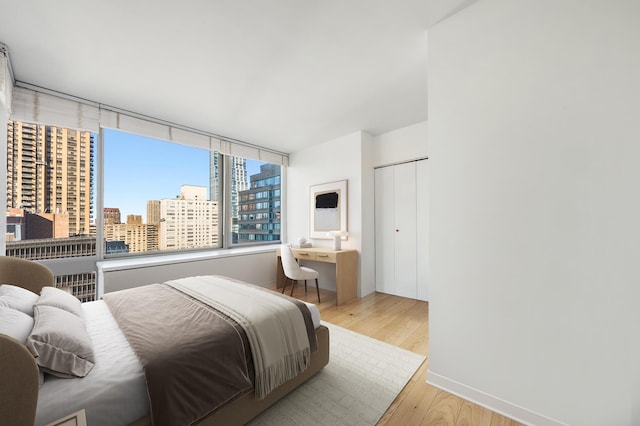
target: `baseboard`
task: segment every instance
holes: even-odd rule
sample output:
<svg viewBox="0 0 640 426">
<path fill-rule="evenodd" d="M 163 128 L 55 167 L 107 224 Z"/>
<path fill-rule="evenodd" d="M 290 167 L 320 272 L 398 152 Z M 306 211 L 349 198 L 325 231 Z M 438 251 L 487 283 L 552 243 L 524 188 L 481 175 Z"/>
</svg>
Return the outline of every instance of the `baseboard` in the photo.
<svg viewBox="0 0 640 426">
<path fill-rule="evenodd" d="M 445 377 L 428 370 L 427 377 L 427 383 L 438 388 L 493 411 L 527 425 L 544 426 L 566 426 L 566 424 L 514 404 Z"/>
</svg>

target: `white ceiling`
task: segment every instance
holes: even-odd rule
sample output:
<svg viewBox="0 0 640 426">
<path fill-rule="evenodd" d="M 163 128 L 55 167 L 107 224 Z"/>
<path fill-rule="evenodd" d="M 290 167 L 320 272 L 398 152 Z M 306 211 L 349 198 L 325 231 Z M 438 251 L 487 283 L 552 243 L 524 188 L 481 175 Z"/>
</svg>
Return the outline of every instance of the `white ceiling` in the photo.
<svg viewBox="0 0 640 426">
<path fill-rule="evenodd" d="M 218 0 L 169 1 L 165 0 L 9 0 L 0 4 L 0 42 L 7 44 L 16 80 L 288 153 L 359 130 L 376 134 L 425 120 L 427 115 L 427 26 L 438 18 L 428 15 L 427 0 L 266 0 L 256 1 Z"/>
</svg>

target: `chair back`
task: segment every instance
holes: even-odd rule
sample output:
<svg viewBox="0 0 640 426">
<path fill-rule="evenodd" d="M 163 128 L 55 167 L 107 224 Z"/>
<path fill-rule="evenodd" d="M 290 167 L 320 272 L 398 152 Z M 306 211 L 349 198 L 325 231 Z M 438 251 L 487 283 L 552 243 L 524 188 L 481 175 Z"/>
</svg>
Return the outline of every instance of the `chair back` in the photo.
<svg viewBox="0 0 640 426">
<path fill-rule="evenodd" d="M 288 245 L 281 245 L 280 249 L 283 271 L 286 276 L 291 279 L 296 279 L 300 271 L 300 267 L 295 258 L 290 246 Z"/>
</svg>

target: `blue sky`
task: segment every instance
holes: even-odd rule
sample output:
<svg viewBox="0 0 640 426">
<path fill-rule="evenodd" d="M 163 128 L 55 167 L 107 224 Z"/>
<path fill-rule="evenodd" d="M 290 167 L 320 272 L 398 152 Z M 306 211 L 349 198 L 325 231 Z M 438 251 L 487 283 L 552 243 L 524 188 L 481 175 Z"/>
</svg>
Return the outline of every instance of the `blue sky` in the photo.
<svg viewBox="0 0 640 426">
<path fill-rule="evenodd" d="M 174 198 L 180 193 L 180 185 L 195 185 L 209 187 L 209 152 L 205 150 L 143 137 L 114 130 L 106 129 L 104 133 L 104 207 L 120 208 L 123 223 L 128 214 L 142 215 L 146 223 L 146 202 L 151 199 Z M 259 171 L 260 162 L 247 160 L 248 177 Z"/>
</svg>

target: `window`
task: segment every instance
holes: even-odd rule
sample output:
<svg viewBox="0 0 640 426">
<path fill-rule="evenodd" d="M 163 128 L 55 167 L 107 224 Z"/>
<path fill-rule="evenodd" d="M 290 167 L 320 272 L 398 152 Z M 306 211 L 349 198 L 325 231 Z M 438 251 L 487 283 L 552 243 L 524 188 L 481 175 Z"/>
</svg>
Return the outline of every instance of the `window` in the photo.
<svg viewBox="0 0 640 426">
<path fill-rule="evenodd" d="M 239 174 L 244 173 L 245 179 L 236 185 L 238 195 L 232 196 L 232 211 L 234 244 L 245 244 L 265 241 L 270 242 L 280 241 L 280 222 L 281 218 L 280 193 L 281 166 L 268 163 L 231 157 L 232 165 L 245 168 Z"/>
<path fill-rule="evenodd" d="M 94 216 L 94 151 L 97 135 L 91 132 L 46 125 L 9 121 L 7 137 L 7 206 L 6 255 L 36 260 L 88 257 L 96 255 L 96 238 Z M 68 286 L 75 295 L 84 301 L 95 300 L 95 270 L 88 271 L 85 265 L 67 274 L 56 276 L 57 286 Z"/>
<path fill-rule="evenodd" d="M 105 254 L 119 256 L 129 253 L 156 252 L 224 247 L 225 222 L 230 229 L 231 238 L 230 246 L 263 241 L 274 242 L 280 241 L 280 184 L 281 166 L 234 156 L 227 156 L 199 148 L 139 136 L 115 130 L 104 130 L 104 222 Z M 225 192 L 229 194 L 230 207 L 228 220 L 224 219 Z M 271 226 L 255 227 L 256 224 Z"/>
<path fill-rule="evenodd" d="M 286 155 L 243 143 L 118 111 L 86 101 L 16 86 L 12 92 L 11 119 L 8 123 L 6 158 L 7 168 L 7 201 L 5 213 L 7 218 L 6 232 L 0 234 L 0 243 L 6 244 L 6 254 L 38 260 L 55 268 L 57 285 L 68 286 L 83 302 L 96 297 L 96 262 L 106 256 L 124 256 L 134 253 L 152 254 L 178 250 L 222 248 L 280 240 L 281 166 L 287 163 Z M 101 170 L 103 175 L 96 177 L 95 169 Z M 55 262 L 55 258 L 66 258 L 64 262 Z"/>
<path fill-rule="evenodd" d="M 122 255 L 128 253 L 158 252 L 190 249 L 217 248 L 222 246 L 220 219 L 222 210 L 220 168 L 220 154 L 202 149 L 140 136 L 116 130 L 104 130 L 104 221 L 105 255 Z"/>
</svg>

